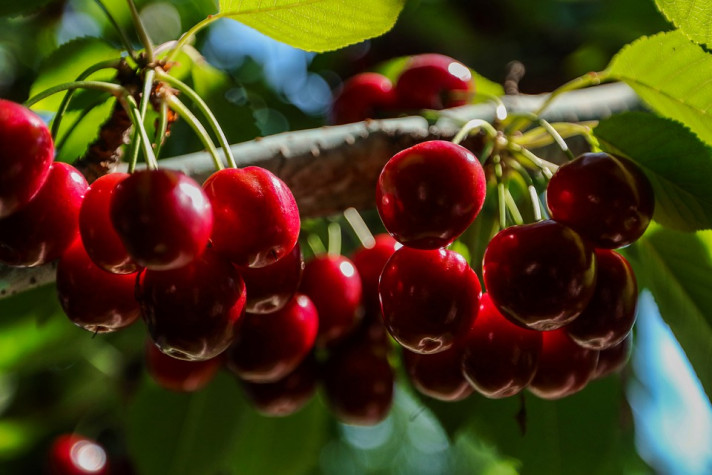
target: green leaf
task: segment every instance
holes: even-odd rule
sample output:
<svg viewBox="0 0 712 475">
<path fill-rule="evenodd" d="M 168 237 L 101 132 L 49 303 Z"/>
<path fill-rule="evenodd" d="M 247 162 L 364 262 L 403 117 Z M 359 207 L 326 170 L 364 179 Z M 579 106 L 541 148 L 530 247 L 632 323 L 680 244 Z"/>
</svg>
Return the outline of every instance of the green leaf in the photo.
<svg viewBox="0 0 712 475">
<path fill-rule="evenodd" d="M 8 1 L 0 2 L 0 16 L 11 16 L 22 15 L 32 13 L 51 2 L 53 0 L 24 0 L 22 1 Z"/>
<path fill-rule="evenodd" d="M 697 43 L 708 44 L 712 43 L 712 30 L 708 27 L 712 21 L 712 1 L 708 0 L 656 0 L 657 7 L 663 13 L 665 17 L 691 39 Z"/>
<path fill-rule="evenodd" d="M 56 160 L 59 161 L 70 163 L 83 156 L 87 149 L 89 144 L 93 142 L 97 137 L 100 129 L 103 124 L 108 118 L 112 112 L 116 101 L 112 98 L 104 96 L 104 100 L 90 108 L 83 110 L 77 110 L 69 111 L 65 114 L 61 124 L 58 136 L 61 140 L 56 143 L 58 147 L 57 152 Z M 69 136 L 65 137 L 68 132 Z"/>
<path fill-rule="evenodd" d="M 383 34 L 392 28 L 406 0 L 273 0 L 266 2 L 259 0 L 219 0 L 220 16 L 235 19 L 275 39 L 304 50 L 320 52 L 333 50 Z"/>
<path fill-rule="evenodd" d="M 654 188 L 656 199 L 656 205 L 654 219 L 664 226 L 683 231 L 693 231 L 712 228 L 712 189 L 709 184 L 709 180 L 712 175 L 712 148 L 701 142 L 691 131 L 675 121 L 640 112 L 630 112 L 614 116 L 601 122 L 594 131 L 602 146 L 609 151 L 628 157 L 641 166 Z"/>
<path fill-rule="evenodd" d="M 699 46 L 693 43 L 680 31 L 673 31 L 642 38 L 626 46 L 612 59 L 608 71 L 613 78 L 622 80 L 629 84 L 647 104 L 662 115 L 679 121 L 686 125 L 704 141 L 712 145 L 712 87 L 707 87 L 712 79 L 712 55 L 708 54 Z"/>
</svg>

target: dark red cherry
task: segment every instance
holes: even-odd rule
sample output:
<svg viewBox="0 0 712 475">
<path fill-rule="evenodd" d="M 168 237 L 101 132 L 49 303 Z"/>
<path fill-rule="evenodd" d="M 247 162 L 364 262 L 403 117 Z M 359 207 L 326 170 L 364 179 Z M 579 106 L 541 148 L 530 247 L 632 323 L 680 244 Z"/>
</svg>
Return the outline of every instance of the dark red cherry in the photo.
<svg viewBox="0 0 712 475">
<path fill-rule="evenodd" d="M 582 390 L 595 373 L 599 351 L 581 347 L 569 337 L 563 328 L 551 331 L 542 332 L 542 348 L 536 373 L 528 389 L 540 398 L 549 399 L 558 399 Z"/>
<path fill-rule="evenodd" d="M 542 333 L 514 324 L 499 312 L 492 302 L 489 294 L 485 293 L 481 297 L 479 312 L 462 345 L 464 350 L 462 368 L 464 375 L 473 387 L 481 394 L 490 398 L 501 398 L 513 396 L 529 385 L 536 372 L 542 345 Z"/>
<path fill-rule="evenodd" d="M 381 276 L 379 290 L 385 324 L 391 335 L 402 345 L 412 351 L 423 354 L 440 352 L 449 348 L 458 337 L 465 335 L 477 314 L 481 292 L 479 280 L 464 258 L 456 252 L 444 249 L 425 251 L 403 247 L 394 253 L 387 263 Z"/>
<path fill-rule="evenodd" d="M 131 324 L 140 316 L 140 308 L 134 297 L 136 273 L 127 275 L 111 274 L 96 266 L 85 251 L 82 241 L 78 238 L 59 260 L 56 285 L 60 303 L 65 313 L 74 324 L 93 333 L 102 333 L 116 331 Z"/>
<path fill-rule="evenodd" d="M 39 191 L 41 187 L 47 179 L 54 156 L 54 148 L 50 132 L 42 120 L 30 110 L 19 104 L 6 100 L 0 99 L 0 142 L 2 146 L 0 150 L 0 218 L 5 218 L 18 210 L 29 202 Z"/>
<path fill-rule="evenodd" d="M 130 175 L 124 173 L 112 173 L 100 177 L 91 184 L 81 205 L 79 216 L 79 229 L 85 249 L 96 265 L 111 273 L 120 274 L 129 274 L 138 270 L 139 266 L 129 255 L 124 245 L 115 230 L 110 218 L 110 205 L 115 187 Z"/>
<path fill-rule="evenodd" d="M 553 330 L 569 323 L 583 311 L 594 293 L 596 277 L 596 265 L 593 251 L 578 234 L 568 227 L 552 220 L 507 228 L 494 236 L 487 247 L 483 260 L 483 270 L 485 287 L 493 302 L 503 315 L 530 328 L 538 330 Z"/>
<path fill-rule="evenodd" d="M 157 384 L 166 389 L 177 392 L 193 392 L 202 389 L 213 379 L 222 362 L 222 357 L 213 358 L 202 361 L 187 361 L 174 358 L 161 352 L 152 342 L 147 342 L 146 347 L 146 367 L 150 376 Z"/>
<path fill-rule="evenodd" d="M 215 218 L 211 239 L 214 249 L 228 259 L 241 266 L 262 267 L 272 264 L 288 254 L 296 244 L 300 229 L 299 211 L 293 195 L 285 183 L 272 173 L 263 168 L 252 166 L 241 169 L 230 168 L 217 171 L 206 180 L 203 187 L 212 204 Z"/>
<path fill-rule="evenodd" d="M 447 56 L 439 54 L 420 54 L 410 58 L 398 78 L 395 88 L 399 107 L 406 109 L 440 109 L 464 105 L 468 103 L 470 98 L 474 95 L 475 89 L 470 70 L 463 64 Z"/>
<path fill-rule="evenodd" d="M 403 348 L 403 362 L 412 383 L 418 391 L 430 397 L 444 401 L 457 401 L 465 399 L 474 391 L 464 376 L 461 368 L 463 353 L 461 346 L 455 345 L 449 349 L 435 354 L 424 355 L 411 352 Z"/>
<path fill-rule="evenodd" d="M 362 290 L 361 281 L 355 266 L 348 258 L 338 255 L 322 255 L 314 258 L 306 264 L 299 290 L 308 296 L 315 305 L 319 318 L 319 327 L 317 341 L 317 345 L 324 346 L 342 338 L 354 329 L 360 318 L 359 309 L 361 302 Z"/>
<path fill-rule="evenodd" d="M 331 124 L 343 124 L 357 122 L 377 117 L 385 110 L 392 109 L 395 105 L 395 95 L 391 81 L 386 77 L 377 73 L 360 73 L 345 81 L 341 90 L 334 98 L 330 116 Z"/>
<path fill-rule="evenodd" d="M 107 455 L 103 447 L 92 440 L 77 434 L 63 434 L 53 440 L 49 453 L 49 470 L 51 475 L 105 475 L 109 474 L 109 469 Z"/>
<path fill-rule="evenodd" d="M 144 270 L 140 273 L 136 295 L 141 307 L 142 315 L 153 341 L 163 353 L 183 360 L 204 360 L 212 358 L 224 351 L 234 340 L 239 319 L 243 316 L 246 297 L 244 282 L 236 269 L 209 248 L 201 256 L 182 268 L 165 271 Z"/>
<path fill-rule="evenodd" d="M 632 333 L 631 333 L 619 343 L 609 348 L 599 351 L 599 356 L 595 372 L 592 379 L 597 379 L 605 377 L 613 373 L 618 372 L 626 365 L 630 357 L 632 350 Z"/>
<path fill-rule="evenodd" d="M 193 179 L 178 171 L 163 169 L 138 171 L 116 185 L 111 199 L 110 212 L 111 222 L 131 257 L 140 265 L 153 270 L 164 270 L 175 269 L 186 265 L 202 253 L 206 246 L 212 229 L 213 217 L 210 202 L 201 188 Z"/>
<path fill-rule="evenodd" d="M 652 187 L 644 173 L 631 161 L 605 153 L 585 153 L 574 160 L 561 166 L 551 179 L 547 187 L 547 204 L 552 218 L 568 225 L 594 244 L 598 248 L 618 248 L 634 242 L 644 233 L 653 215 L 655 199 Z"/>
<path fill-rule="evenodd" d="M 78 226 L 79 210 L 88 185 L 83 176 L 71 165 L 59 162 L 51 164 L 49 177 L 34 198 L 20 210 L 0 221 L 0 262 L 13 266 L 28 267 L 37 266 L 56 259 L 65 251 L 79 235 Z"/>
<path fill-rule="evenodd" d="M 246 311 L 252 313 L 270 313 L 281 309 L 292 297 L 298 288 L 305 265 L 298 242 L 292 251 L 274 263 L 264 267 L 258 268 L 243 266 L 237 266 L 244 280 L 247 291 Z"/>
<path fill-rule="evenodd" d="M 380 217 L 389 233 L 406 246 L 422 249 L 435 249 L 449 245 L 469 226 L 481 210 L 485 198 L 486 182 L 483 169 L 476 157 L 468 149 L 446 141 L 435 140 L 421 143 L 402 151 L 395 155 L 386 163 L 378 179 L 376 191 L 376 203 Z"/>
<path fill-rule="evenodd" d="M 316 308 L 307 295 L 297 294 L 282 309 L 270 314 L 246 314 L 242 321 L 235 340 L 226 355 L 228 367 L 240 378 L 248 381 L 260 383 L 273 382 L 285 377 L 297 367 L 312 350 L 315 343 L 319 321 Z"/>
<path fill-rule="evenodd" d="M 586 308 L 575 320 L 565 327 L 570 337 L 580 345 L 589 348 L 599 350 L 611 347 L 621 342 L 630 332 L 636 320 L 637 297 L 638 297 L 636 278 L 632 268 L 626 259 L 616 252 L 604 249 L 595 250 L 597 265 L 597 275 L 595 293 Z"/>
<path fill-rule="evenodd" d="M 368 312 L 375 313 L 380 311 L 380 304 L 378 294 L 378 284 L 381 273 L 386 263 L 391 256 L 401 245 L 392 237 L 388 234 L 380 234 L 375 237 L 375 243 L 371 248 L 361 247 L 354 252 L 351 258 L 361 278 L 363 291 L 363 302 Z"/>
</svg>

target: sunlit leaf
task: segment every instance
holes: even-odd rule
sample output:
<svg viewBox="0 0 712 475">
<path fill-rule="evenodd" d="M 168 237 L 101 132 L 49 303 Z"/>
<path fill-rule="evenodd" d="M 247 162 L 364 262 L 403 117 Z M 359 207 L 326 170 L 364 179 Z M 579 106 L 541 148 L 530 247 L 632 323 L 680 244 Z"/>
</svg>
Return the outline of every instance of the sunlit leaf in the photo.
<svg viewBox="0 0 712 475">
<path fill-rule="evenodd" d="M 656 0 L 657 7 L 666 17 L 670 21 L 691 39 L 697 43 L 708 44 L 712 41 L 712 31 L 709 26 L 712 21 L 712 1 L 708 0 Z"/>
</svg>

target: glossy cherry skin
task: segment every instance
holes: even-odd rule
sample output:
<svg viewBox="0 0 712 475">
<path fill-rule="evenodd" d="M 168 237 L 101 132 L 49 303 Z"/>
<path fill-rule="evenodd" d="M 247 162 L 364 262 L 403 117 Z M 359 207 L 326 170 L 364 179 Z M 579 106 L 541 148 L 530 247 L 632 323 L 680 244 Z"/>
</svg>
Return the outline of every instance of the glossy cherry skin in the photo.
<svg viewBox="0 0 712 475">
<path fill-rule="evenodd" d="M 355 267 L 349 259 L 343 256 L 322 255 L 314 258 L 306 264 L 299 291 L 308 296 L 315 305 L 319 318 L 319 327 L 317 339 L 317 345 L 322 347 L 332 343 L 342 338 L 354 329 L 360 318 L 360 308 L 362 292 L 361 280 Z"/>
<path fill-rule="evenodd" d="M 106 452 L 103 447 L 92 440 L 76 434 L 63 434 L 54 439 L 49 452 L 49 472 L 53 475 L 105 475 L 109 474 L 109 466 Z"/>
<path fill-rule="evenodd" d="M 551 220 L 507 228 L 493 237 L 486 249 L 483 260 L 483 270 L 485 287 L 495 305 L 503 315 L 530 328 L 543 331 L 559 328 L 570 322 L 582 312 L 594 293 L 596 277 L 596 263 L 593 251 L 579 235 L 567 226 Z"/>
<path fill-rule="evenodd" d="M 137 171 L 116 185 L 110 205 L 110 218 L 114 227 L 130 256 L 140 265 L 153 270 L 164 270 L 175 269 L 186 265 L 202 253 L 208 243 L 213 223 L 212 207 L 206 195 L 195 181 L 181 172 L 166 169 Z"/>
<path fill-rule="evenodd" d="M 139 275 L 136 296 L 141 306 L 142 317 L 156 346 L 164 353 L 173 357 L 186 360 L 207 360 L 223 352 L 235 339 L 238 322 L 244 313 L 246 297 L 244 282 L 236 269 L 208 248 L 201 256 L 182 268 L 168 271 L 144 270 Z"/>
<path fill-rule="evenodd" d="M 385 325 L 392 337 L 409 350 L 422 354 L 436 353 L 450 348 L 457 338 L 466 334 L 477 314 L 481 292 L 479 280 L 464 258 L 456 252 L 444 249 L 425 251 L 403 247 L 395 252 L 386 265 L 380 278 L 379 291 Z"/>
<path fill-rule="evenodd" d="M 337 125 L 362 121 L 371 118 L 376 118 L 384 111 L 395 107 L 396 98 L 392 83 L 388 78 L 380 74 L 367 72 L 356 75 L 345 81 L 341 90 L 334 98 L 330 115 L 330 122 Z"/>
<path fill-rule="evenodd" d="M 392 255 L 401 245 L 392 237 L 388 234 L 380 234 L 375 237 L 375 242 L 373 246 L 369 248 L 363 247 L 358 248 L 353 254 L 351 258 L 361 278 L 363 291 L 362 301 L 368 312 L 380 312 L 380 304 L 378 294 L 378 284 L 381 273 L 387 261 Z"/>
<path fill-rule="evenodd" d="M 583 389 L 588 382 L 593 377 L 597 364 L 599 351 L 580 347 L 569 337 L 564 329 L 542 332 L 542 348 L 536 373 L 528 389 L 540 398 L 549 399 L 558 399 L 570 395 Z"/>
<path fill-rule="evenodd" d="M 585 309 L 575 320 L 565 327 L 570 337 L 580 345 L 589 348 L 599 350 L 609 348 L 621 342 L 630 332 L 636 320 L 636 314 L 638 293 L 635 275 L 628 261 L 622 256 L 616 252 L 604 249 L 595 250 L 597 265 L 597 276 L 595 293 Z"/>
<path fill-rule="evenodd" d="M 465 399 L 472 393 L 473 389 L 465 378 L 461 369 L 463 353 L 461 346 L 456 345 L 440 353 L 424 355 L 411 352 L 403 348 L 403 362 L 410 379 L 417 390 L 427 396 L 444 401 L 457 401 Z"/>
<path fill-rule="evenodd" d="M 0 218 L 5 218 L 18 210 L 25 205 L 37 194 L 49 175 L 50 167 L 54 157 L 54 147 L 49 130 L 42 120 L 30 110 L 19 104 L 6 100 L 0 99 L 0 142 L 2 146 L 0 150 Z"/>
<path fill-rule="evenodd" d="M 234 342 L 226 354 L 227 365 L 237 376 L 244 380 L 260 383 L 274 382 L 285 377 L 296 368 L 313 349 L 316 339 L 319 321 L 316 308 L 306 295 L 296 294 L 284 308 L 269 314 L 253 314 L 247 313 L 243 319 Z"/>
<path fill-rule="evenodd" d="M 469 226 L 481 210 L 485 198 L 486 182 L 483 169 L 476 157 L 468 149 L 449 142 L 436 140 L 421 143 L 397 153 L 386 163 L 378 179 L 376 191 L 376 203 L 379 214 L 388 232 L 397 240 L 407 246 L 422 249 L 436 249 L 449 245 Z"/>
<path fill-rule="evenodd" d="M 263 314 L 277 311 L 289 302 L 298 288 L 300 283 L 305 264 L 301 252 L 300 246 L 297 242 L 292 251 L 274 263 L 260 268 L 253 268 L 245 266 L 237 266 L 244 280 L 247 291 L 247 299 L 246 308 L 247 312 Z"/>
<path fill-rule="evenodd" d="M 206 386 L 214 377 L 222 362 L 222 358 L 220 356 L 202 361 L 187 361 L 174 358 L 161 352 L 152 342 L 147 342 L 146 347 L 146 365 L 147 371 L 153 380 L 160 386 L 173 392 L 195 392 Z"/>
<path fill-rule="evenodd" d="M 65 313 L 74 324 L 93 333 L 105 333 L 121 329 L 133 323 L 140 316 L 140 308 L 134 297 L 136 273 L 127 275 L 111 274 L 96 266 L 88 255 L 80 239 L 76 239 L 70 248 L 63 254 L 58 263 L 56 285 L 60 303 Z"/>
<path fill-rule="evenodd" d="M 599 351 L 599 355 L 597 365 L 592 379 L 599 379 L 620 371 L 627 363 L 632 352 L 633 343 L 632 332 L 628 336 L 619 343 L 609 348 Z"/>
<path fill-rule="evenodd" d="M 285 183 L 272 173 L 264 168 L 252 166 L 241 169 L 224 169 L 216 172 L 205 181 L 203 187 L 212 204 L 215 217 L 211 241 L 215 250 L 226 258 L 241 266 L 262 267 L 272 264 L 288 254 L 296 244 L 300 229 L 300 220 L 298 207 L 291 191 Z"/>
<path fill-rule="evenodd" d="M 0 262 L 13 266 L 26 267 L 37 266 L 56 259 L 67 249 L 78 236 L 78 218 L 80 206 L 88 185 L 83 176 L 71 165 L 59 162 L 51 164 L 49 177 L 38 193 L 30 202 L 17 212 L 0 221 Z"/>
<path fill-rule="evenodd" d="M 397 80 L 395 88 L 398 104 L 402 109 L 440 109 L 465 105 L 474 94 L 475 89 L 470 70 L 463 64 L 447 56 L 438 54 L 422 54 L 411 57 Z"/>
<path fill-rule="evenodd" d="M 489 294 L 485 293 L 481 297 L 479 312 L 463 343 L 462 371 L 469 383 L 481 394 L 489 398 L 501 398 L 513 396 L 528 386 L 534 377 L 537 368 L 542 346 L 542 333 L 522 327 L 510 321 L 499 312 L 492 302 Z"/>
<path fill-rule="evenodd" d="M 619 248 L 637 240 L 647 228 L 654 212 L 655 198 L 651 184 L 643 172 L 631 161 L 605 153 L 585 153 L 574 160 L 561 166 L 551 179 L 547 187 L 547 204 L 552 218 L 568 225 L 594 244 L 595 248 Z"/>
<path fill-rule="evenodd" d="M 137 271 L 140 266 L 132 259 L 114 228 L 110 218 L 110 205 L 114 190 L 119 183 L 130 176 L 125 173 L 112 173 L 100 177 L 90 185 L 81 206 L 79 216 L 79 229 L 84 246 L 87 252 L 96 265 L 109 272 L 117 274 L 129 274 Z"/>
</svg>

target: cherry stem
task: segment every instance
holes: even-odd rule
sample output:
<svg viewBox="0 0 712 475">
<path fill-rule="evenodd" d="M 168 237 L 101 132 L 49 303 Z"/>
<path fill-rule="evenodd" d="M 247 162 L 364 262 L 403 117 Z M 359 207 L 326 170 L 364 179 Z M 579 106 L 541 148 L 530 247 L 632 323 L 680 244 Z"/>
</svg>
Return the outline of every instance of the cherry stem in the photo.
<svg viewBox="0 0 712 475">
<path fill-rule="evenodd" d="M 494 139 L 497 135 L 496 129 L 487 121 L 480 119 L 474 119 L 465 123 L 452 140 L 452 143 L 459 145 L 461 141 L 465 139 L 470 133 L 483 129 L 490 138 Z"/>
<path fill-rule="evenodd" d="M 322 241 L 317 234 L 312 233 L 308 235 L 307 239 L 307 243 L 315 256 L 317 255 L 326 254 L 326 249 Z"/>
<path fill-rule="evenodd" d="M 542 159 L 524 147 L 515 143 L 509 142 L 508 147 L 510 151 L 520 154 L 534 164 L 538 168 L 539 168 L 548 180 L 553 176 L 552 170 L 555 171 L 558 169 L 558 165 L 554 164 Z"/>
<path fill-rule="evenodd" d="M 497 183 L 499 219 L 500 230 L 506 229 L 506 199 L 505 186 L 503 180 L 503 170 L 501 162 L 501 157 L 498 153 L 493 156 L 493 162 L 495 171 L 495 175 Z"/>
<path fill-rule="evenodd" d="M 547 121 L 543 119 L 539 119 L 539 122 L 546 132 L 550 134 L 559 147 L 567 156 L 570 160 L 574 160 L 575 156 L 569 148 L 565 141 L 555 128 Z"/>
<path fill-rule="evenodd" d="M 597 143 L 591 129 L 599 123 L 596 121 L 587 121 L 589 122 L 575 123 L 561 122 L 549 124 L 562 138 L 566 138 L 578 135 L 582 136 L 590 143 Z M 512 138 L 512 141 L 529 148 L 539 148 L 552 143 L 554 139 L 551 134 L 546 131 L 543 126 L 532 129 L 521 135 Z"/>
<path fill-rule="evenodd" d="M 145 50 L 146 60 L 148 64 L 152 64 L 154 61 L 154 46 L 140 17 L 139 13 L 133 0 L 127 0 L 131 12 L 131 16 L 139 38 Z"/>
<path fill-rule="evenodd" d="M 330 222 L 327 228 L 328 236 L 328 249 L 327 253 L 331 256 L 336 256 L 340 255 L 341 251 L 342 243 L 342 232 L 341 227 L 339 223 L 335 221 Z"/>
<path fill-rule="evenodd" d="M 504 103 L 499 96 L 494 95 L 490 94 L 480 93 L 475 94 L 475 100 L 480 99 L 484 99 L 495 104 L 495 119 L 499 121 L 505 120 L 508 116 L 508 112 L 506 107 Z"/>
<path fill-rule="evenodd" d="M 527 185 L 530 199 L 532 204 L 532 208 L 535 220 L 535 221 L 539 221 L 542 219 L 542 215 L 537 191 L 529 174 L 525 168 L 516 160 L 512 159 L 505 162 L 520 175 Z"/>
<path fill-rule="evenodd" d="M 564 84 L 552 92 L 544 102 L 534 113 L 535 116 L 540 116 L 557 97 L 563 93 L 587 87 L 601 84 L 603 82 L 610 80 L 610 74 L 607 70 L 600 72 L 590 72 L 569 82 Z"/>
<path fill-rule="evenodd" d="M 140 120 L 143 125 L 146 116 L 148 103 L 150 99 L 155 73 L 154 69 L 148 69 L 145 73 L 142 93 L 139 108 Z M 138 127 L 136 127 L 133 134 L 129 156 L 129 163 L 128 172 L 133 174 L 138 158 L 138 152 L 140 144 L 142 140 L 138 132 Z M 147 155 L 145 159 L 149 159 Z"/>
<path fill-rule="evenodd" d="M 343 213 L 345 218 L 355 233 L 364 248 L 369 249 L 375 247 L 375 239 L 359 212 L 353 207 L 348 207 Z"/>
<path fill-rule="evenodd" d="M 542 214 L 538 194 L 536 189 L 533 185 L 529 185 L 528 188 L 530 198 L 532 205 L 533 212 L 535 221 L 542 221 Z"/>
<path fill-rule="evenodd" d="M 57 93 L 69 90 L 80 89 L 84 89 L 97 90 L 109 93 L 115 96 L 119 97 L 127 93 L 126 89 L 120 85 L 112 83 L 100 81 L 73 81 L 75 82 L 64 83 L 47 89 L 39 93 L 25 101 L 24 106 L 29 108 L 33 105 L 40 101 Z"/>
<path fill-rule="evenodd" d="M 134 126 L 137 130 L 147 163 L 148 168 L 154 170 L 158 168 L 158 164 L 154 154 L 145 128 L 143 122 L 141 114 L 134 98 L 127 92 L 118 97 L 120 102 L 129 115 Z"/>
<path fill-rule="evenodd" d="M 218 14 L 209 16 L 192 27 L 180 37 L 166 58 L 167 63 L 173 62 L 178 53 L 196 33 L 216 20 L 222 18 L 223 14 L 219 13 Z"/>
<path fill-rule="evenodd" d="M 123 45 L 125 49 L 129 55 L 134 61 L 138 62 L 132 45 L 125 32 L 105 5 L 101 0 L 95 0 L 95 2 L 100 8 L 106 16 L 118 34 Z"/>
<path fill-rule="evenodd" d="M 159 123 L 158 127 L 156 131 L 154 142 L 155 151 L 155 155 L 159 157 L 166 137 L 168 126 L 168 107 L 167 103 L 163 100 L 160 101 L 159 118 Z"/>
<path fill-rule="evenodd" d="M 505 187 L 505 200 L 508 211 L 509 210 L 513 220 L 514 220 L 515 224 L 519 225 L 523 224 L 523 218 L 509 189 Z"/>
</svg>

